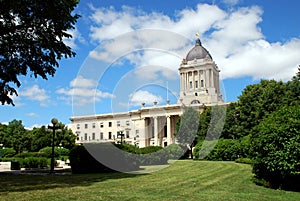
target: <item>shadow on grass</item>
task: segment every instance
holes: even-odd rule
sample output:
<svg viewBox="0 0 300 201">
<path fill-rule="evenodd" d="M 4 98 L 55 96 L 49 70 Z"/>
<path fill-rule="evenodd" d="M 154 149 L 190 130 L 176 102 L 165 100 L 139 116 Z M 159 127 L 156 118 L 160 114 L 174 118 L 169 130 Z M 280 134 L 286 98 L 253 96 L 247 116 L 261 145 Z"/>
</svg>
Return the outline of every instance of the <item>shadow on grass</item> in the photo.
<svg viewBox="0 0 300 201">
<path fill-rule="evenodd" d="M 0 173 L 0 193 L 11 192 L 22 192 L 34 190 L 41 190 L 57 188 L 67 188 L 79 186 L 87 186 L 91 185 L 96 182 L 101 182 L 105 181 L 109 179 L 117 179 L 137 177 L 142 175 L 135 174 L 131 174 L 116 172 L 106 173 L 84 174 L 52 174 L 54 175 L 46 174 L 37 175 L 31 174 L 10 174 Z"/>
</svg>

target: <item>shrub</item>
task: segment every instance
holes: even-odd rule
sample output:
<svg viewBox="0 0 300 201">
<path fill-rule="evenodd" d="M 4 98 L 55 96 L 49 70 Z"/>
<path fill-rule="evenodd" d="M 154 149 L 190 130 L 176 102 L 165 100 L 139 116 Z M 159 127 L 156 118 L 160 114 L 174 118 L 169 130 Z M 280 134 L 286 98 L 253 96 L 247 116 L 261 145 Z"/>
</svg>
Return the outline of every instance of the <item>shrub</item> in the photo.
<svg viewBox="0 0 300 201">
<path fill-rule="evenodd" d="M 253 164 L 253 160 L 249 158 L 239 158 L 234 161 L 237 163 L 251 164 Z"/>
<path fill-rule="evenodd" d="M 140 148 L 137 147 L 133 145 L 125 144 L 115 144 L 115 146 L 122 150 L 126 152 L 133 153 L 131 154 L 126 154 L 125 152 L 123 157 L 125 157 L 127 161 L 130 161 L 137 165 L 154 165 L 167 164 L 169 159 L 170 159 L 170 151 L 168 151 L 162 147 L 160 146 L 151 146 Z"/>
<path fill-rule="evenodd" d="M 233 161 L 241 157 L 247 157 L 249 153 L 249 137 L 245 136 L 247 137 L 245 137 L 241 139 L 223 139 L 207 141 L 201 141 L 195 146 L 194 150 L 194 154 L 195 158 L 199 158 L 208 160 L 221 161 Z"/>
<path fill-rule="evenodd" d="M 64 156 L 68 156 L 70 152 L 70 150 L 62 147 L 54 147 L 54 155 L 55 157 Z M 40 151 L 39 149 L 39 153 L 43 153 L 46 157 L 51 158 L 52 156 L 52 147 L 46 147 L 42 148 Z"/>
<path fill-rule="evenodd" d="M 27 157 L 22 160 L 21 167 L 26 168 L 43 168 L 48 166 L 48 159 L 44 157 Z"/>
<path fill-rule="evenodd" d="M 15 155 L 14 157 L 17 158 L 21 158 L 25 159 L 23 158 L 34 157 L 45 157 L 45 154 L 40 152 L 23 152 L 25 153 L 20 153 Z"/>
<path fill-rule="evenodd" d="M 1 155 L 3 158 L 8 157 L 13 157 L 16 153 L 16 151 L 12 148 L 3 148 L 1 151 Z"/>
<path fill-rule="evenodd" d="M 278 188 L 294 190 L 300 190 L 300 136 L 300 106 L 293 107 L 284 107 L 271 114 L 252 130 L 252 149 L 254 154 L 254 162 L 253 171 L 255 174 L 257 179 L 262 179 L 269 183 L 272 188 Z"/>
<path fill-rule="evenodd" d="M 147 154 L 157 152 L 163 149 L 163 147 L 159 146 L 150 146 L 146 147 L 140 148 L 140 153 L 143 154 Z"/>
<path fill-rule="evenodd" d="M 24 158 L 15 157 L 11 158 L 3 158 L 3 161 L 6 162 L 12 162 L 12 169 L 29 168 L 42 168 L 46 167 L 50 164 L 50 160 L 48 163 L 48 159 L 44 157 L 28 157 Z"/>
</svg>

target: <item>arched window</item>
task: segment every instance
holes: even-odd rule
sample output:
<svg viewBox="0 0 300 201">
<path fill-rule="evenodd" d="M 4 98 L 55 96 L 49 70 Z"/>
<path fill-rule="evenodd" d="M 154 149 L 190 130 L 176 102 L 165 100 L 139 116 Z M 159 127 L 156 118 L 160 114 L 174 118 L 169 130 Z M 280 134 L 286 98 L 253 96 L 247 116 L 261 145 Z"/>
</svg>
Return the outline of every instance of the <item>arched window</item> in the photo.
<svg viewBox="0 0 300 201">
<path fill-rule="evenodd" d="M 193 104 L 200 104 L 200 101 L 196 100 L 194 100 L 190 103 Z"/>
</svg>

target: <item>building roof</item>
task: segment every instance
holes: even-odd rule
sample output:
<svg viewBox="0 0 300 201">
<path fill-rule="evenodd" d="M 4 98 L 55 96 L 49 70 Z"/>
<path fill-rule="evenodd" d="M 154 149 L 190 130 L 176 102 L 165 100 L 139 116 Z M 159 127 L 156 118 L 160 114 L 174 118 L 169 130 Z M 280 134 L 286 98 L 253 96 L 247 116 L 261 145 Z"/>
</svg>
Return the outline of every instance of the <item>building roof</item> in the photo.
<svg viewBox="0 0 300 201">
<path fill-rule="evenodd" d="M 212 59 L 211 55 L 209 53 L 201 44 L 201 42 L 199 38 L 196 41 L 195 45 L 188 53 L 186 57 L 186 61 L 191 61 L 195 59 L 203 59 L 207 57 L 207 56 L 211 59 Z"/>
</svg>

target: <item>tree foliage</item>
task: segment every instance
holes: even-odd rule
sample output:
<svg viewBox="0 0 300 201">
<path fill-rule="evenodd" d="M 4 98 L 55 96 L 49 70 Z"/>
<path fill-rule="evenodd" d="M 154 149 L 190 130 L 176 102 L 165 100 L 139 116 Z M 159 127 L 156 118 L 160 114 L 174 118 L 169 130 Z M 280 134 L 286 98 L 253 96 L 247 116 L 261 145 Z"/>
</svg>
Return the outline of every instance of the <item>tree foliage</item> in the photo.
<svg viewBox="0 0 300 201">
<path fill-rule="evenodd" d="M 192 108 L 188 107 L 184 112 L 180 119 L 177 123 L 177 131 L 175 135 L 178 142 L 183 145 L 191 145 L 196 137 L 197 137 L 197 134 L 199 126 L 199 113 L 195 110 Z"/>
<path fill-rule="evenodd" d="M 59 65 L 57 60 L 76 56 L 72 49 L 64 43 L 64 38 L 69 38 L 73 37 L 66 30 L 73 29 L 79 15 L 72 13 L 79 2 L 78 0 L 53 0 L 49 1 L 39 0 L 0 0 L 0 69 L 0 102 L 14 105 L 12 100 L 9 95 L 17 94 L 17 90 L 10 84 L 14 83 L 17 87 L 21 86 L 19 79 L 20 74 L 25 76 L 29 73 L 36 78 L 39 76 L 46 80 L 48 76 L 54 76 L 56 69 Z"/>
<path fill-rule="evenodd" d="M 254 172 L 258 178 L 266 180 L 272 187 L 291 188 L 298 187 L 294 190 L 300 190 L 299 180 L 300 178 L 300 106 L 292 106 L 288 107 L 286 106 L 273 113 L 266 118 L 257 126 L 252 131 L 252 151 L 254 155 L 255 161 L 253 169 Z"/>
<path fill-rule="evenodd" d="M 21 120 L 13 120 L 6 125 L 0 124 L 0 143 L 3 143 L 4 147 L 9 148 L 13 148 L 17 153 L 21 153 L 25 151 L 32 152 L 37 152 L 44 147 L 51 146 L 52 140 L 52 131 L 43 126 L 39 128 L 34 128 L 31 130 L 26 130 Z M 59 128 L 56 132 L 54 145 L 58 147 L 61 143 L 64 148 L 71 149 L 75 145 L 76 135 L 62 123 L 59 123 Z"/>
</svg>

